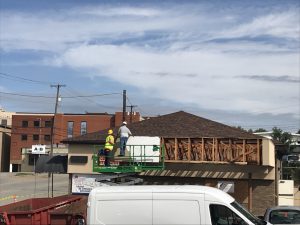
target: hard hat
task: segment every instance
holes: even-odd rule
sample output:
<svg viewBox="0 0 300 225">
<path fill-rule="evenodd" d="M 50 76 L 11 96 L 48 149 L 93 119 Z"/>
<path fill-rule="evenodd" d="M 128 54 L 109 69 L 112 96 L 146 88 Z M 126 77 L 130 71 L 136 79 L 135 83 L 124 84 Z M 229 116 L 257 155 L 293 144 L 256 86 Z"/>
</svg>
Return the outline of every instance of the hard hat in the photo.
<svg viewBox="0 0 300 225">
<path fill-rule="evenodd" d="M 113 130 L 111 128 L 109 131 L 108 129 L 108 134 L 113 134 Z"/>
<path fill-rule="evenodd" d="M 128 123 L 125 121 L 122 123 L 126 125 Z"/>
</svg>

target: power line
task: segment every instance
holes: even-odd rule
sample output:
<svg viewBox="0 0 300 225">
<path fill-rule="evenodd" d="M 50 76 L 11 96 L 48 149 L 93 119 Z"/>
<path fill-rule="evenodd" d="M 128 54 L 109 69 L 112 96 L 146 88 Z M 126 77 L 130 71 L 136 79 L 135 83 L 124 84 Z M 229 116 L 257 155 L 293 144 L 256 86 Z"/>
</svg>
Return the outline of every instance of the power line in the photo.
<svg viewBox="0 0 300 225">
<path fill-rule="evenodd" d="M 120 93 L 108 93 L 104 94 L 100 94 L 86 95 L 70 96 L 59 96 L 65 99 L 68 98 L 83 98 L 98 97 L 114 95 L 120 95 Z M 17 96 L 25 97 L 42 98 L 55 98 L 57 97 L 51 96 L 34 95 L 24 94 L 17 93 L 5 92 L 0 92 L 0 94 L 12 95 Z"/>
<path fill-rule="evenodd" d="M 47 96 L 37 95 L 21 94 L 17 93 L 5 92 L 0 92 L 0 94 L 10 95 L 17 96 L 25 97 L 40 98 L 56 98 L 53 96 Z"/>
<path fill-rule="evenodd" d="M 29 82 L 39 84 L 47 85 L 51 85 L 53 83 L 47 82 L 36 80 L 24 78 L 23 77 L 10 74 L 6 73 L 0 72 L 0 76 L 8 79 L 15 78 L 13 79 L 25 82 Z"/>
</svg>

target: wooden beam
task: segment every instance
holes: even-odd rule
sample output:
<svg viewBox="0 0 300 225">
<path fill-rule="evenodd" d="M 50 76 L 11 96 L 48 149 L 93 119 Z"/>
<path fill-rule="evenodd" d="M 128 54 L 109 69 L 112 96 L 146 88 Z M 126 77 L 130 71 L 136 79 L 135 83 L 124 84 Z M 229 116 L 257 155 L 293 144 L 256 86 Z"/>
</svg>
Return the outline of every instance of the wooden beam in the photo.
<svg viewBox="0 0 300 225">
<path fill-rule="evenodd" d="M 188 138 L 188 161 L 192 160 L 191 159 L 191 140 L 192 139 Z"/>
<path fill-rule="evenodd" d="M 252 204 L 253 200 L 253 196 L 252 181 L 252 175 L 253 174 L 249 173 L 248 182 L 248 209 L 251 213 L 253 208 L 252 209 L 253 202 Z"/>
<path fill-rule="evenodd" d="M 212 151 L 212 161 L 215 161 L 215 138 L 213 138 Z"/>
<path fill-rule="evenodd" d="M 204 159 L 204 155 L 205 145 L 204 141 L 206 140 L 203 138 L 202 139 L 201 152 L 201 161 L 205 160 Z"/>
<path fill-rule="evenodd" d="M 260 139 L 257 139 L 257 165 L 261 165 L 260 159 L 261 161 L 260 157 L 260 153 L 261 155 L 260 150 Z"/>
<path fill-rule="evenodd" d="M 242 154 L 243 156 L 242 161 L 245 162 L 246 160 L 246 153 L 245 155 L 246 149 L 246 141 L 247 140 L 243 139 L 243 147 Z"/>
<path fill-rule="evenodd" d="M 217 138 L 215 138 L 215 150 L 217 155 L 218 153 L 219 159 L 218 161 L 221 161 L 220 154 L 219 145 L 218 141 L 219 142 Z"/>
<path fill-rule="evenodd" d="M 232 139 L 229 139 L 229 161 L 232 161 L 233 155 L 232 141 Z"/>
<path fill-rule="evenodd" d="M 178 160 L 178 141 L 176 137 L 175 140 L 175 144 L 174 148 L 175 152 L 174 151 L 175 160 Z"/>
</svg>

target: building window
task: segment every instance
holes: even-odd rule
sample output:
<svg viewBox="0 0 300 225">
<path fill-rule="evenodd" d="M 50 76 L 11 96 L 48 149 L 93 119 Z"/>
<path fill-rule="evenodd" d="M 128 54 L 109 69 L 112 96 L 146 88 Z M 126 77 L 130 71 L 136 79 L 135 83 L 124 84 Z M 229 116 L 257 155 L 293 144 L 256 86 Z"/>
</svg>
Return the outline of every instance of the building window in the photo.
<svg viewBox="0 0 300 225">
<path fill-rule="evenodd" d="M 22 121 L 22 127 L 28 127 L 28 121 Z"/>
<path fill-rule="evenodd" d="M 48 128 L 52 126 L 52 121 L 45 121 L 45 127 L 49 127 Z"/>
<path fill-rule="evenodd" d="M 67 137 L 69 138 L 73 137 L 73 132 L 74 122 L 73 121 L 69 121 L 67 127 L 68 125 L 67 130 Z"/>
<path fill-rule="evenodd" d="M 33 137 L 34 142 L 35 141 L 39 140 L 39 135 L 38 134 L 34 134 Z"/>
<path fill-rule="evenodd" d="M 87 122 L 86 121 L 82 121 L 81 123 L 80 134 L 83 135 L 87 133 Z"/>
<path fill-rule="evenodd" d="M 40 127 L 40 121 L 38 120 L 36 121 L 34 121 L 34 127 Z"/>
<path fill-rule="evenodd" d="M 44 135 L 44 140 L 47 141 L 52 141 L 50 139 L 50 135 Z"/>
<path fill-rule="evenodd" d="M 7 126 L 7 119 L 2 119 L 1 124 L 3 126 Z"/>
<path fill-rule="evenodd" d="M 28 140 L 27 139 L 27 134 L 22 134 L 21 136 L 21 140 L 24 141 Z"/>
</svg>

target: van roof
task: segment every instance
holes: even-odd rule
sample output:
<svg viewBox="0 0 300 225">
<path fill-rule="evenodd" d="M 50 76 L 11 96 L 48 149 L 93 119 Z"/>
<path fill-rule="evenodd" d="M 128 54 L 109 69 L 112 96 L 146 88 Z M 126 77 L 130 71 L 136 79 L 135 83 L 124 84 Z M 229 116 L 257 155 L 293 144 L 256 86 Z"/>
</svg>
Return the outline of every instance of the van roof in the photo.
<svg viewBox="0 0 300 225">
<path fill-rule="evenodd" d="M 214 197 L 227 202 L 233 202 L 234 200 L 235 199 L 228 194 L 216 188 L 206 186 L 194 185 L 134 185 L 132 186 L 103 186 L 94 188 L 90 193 L 90 195 L 94 195 L 98 193 L 119 193 L 142 192 L 147 192 L 160 193 L 164 192 L 169 193 L 183 193 L 208 194 Z"/>
</svg>

